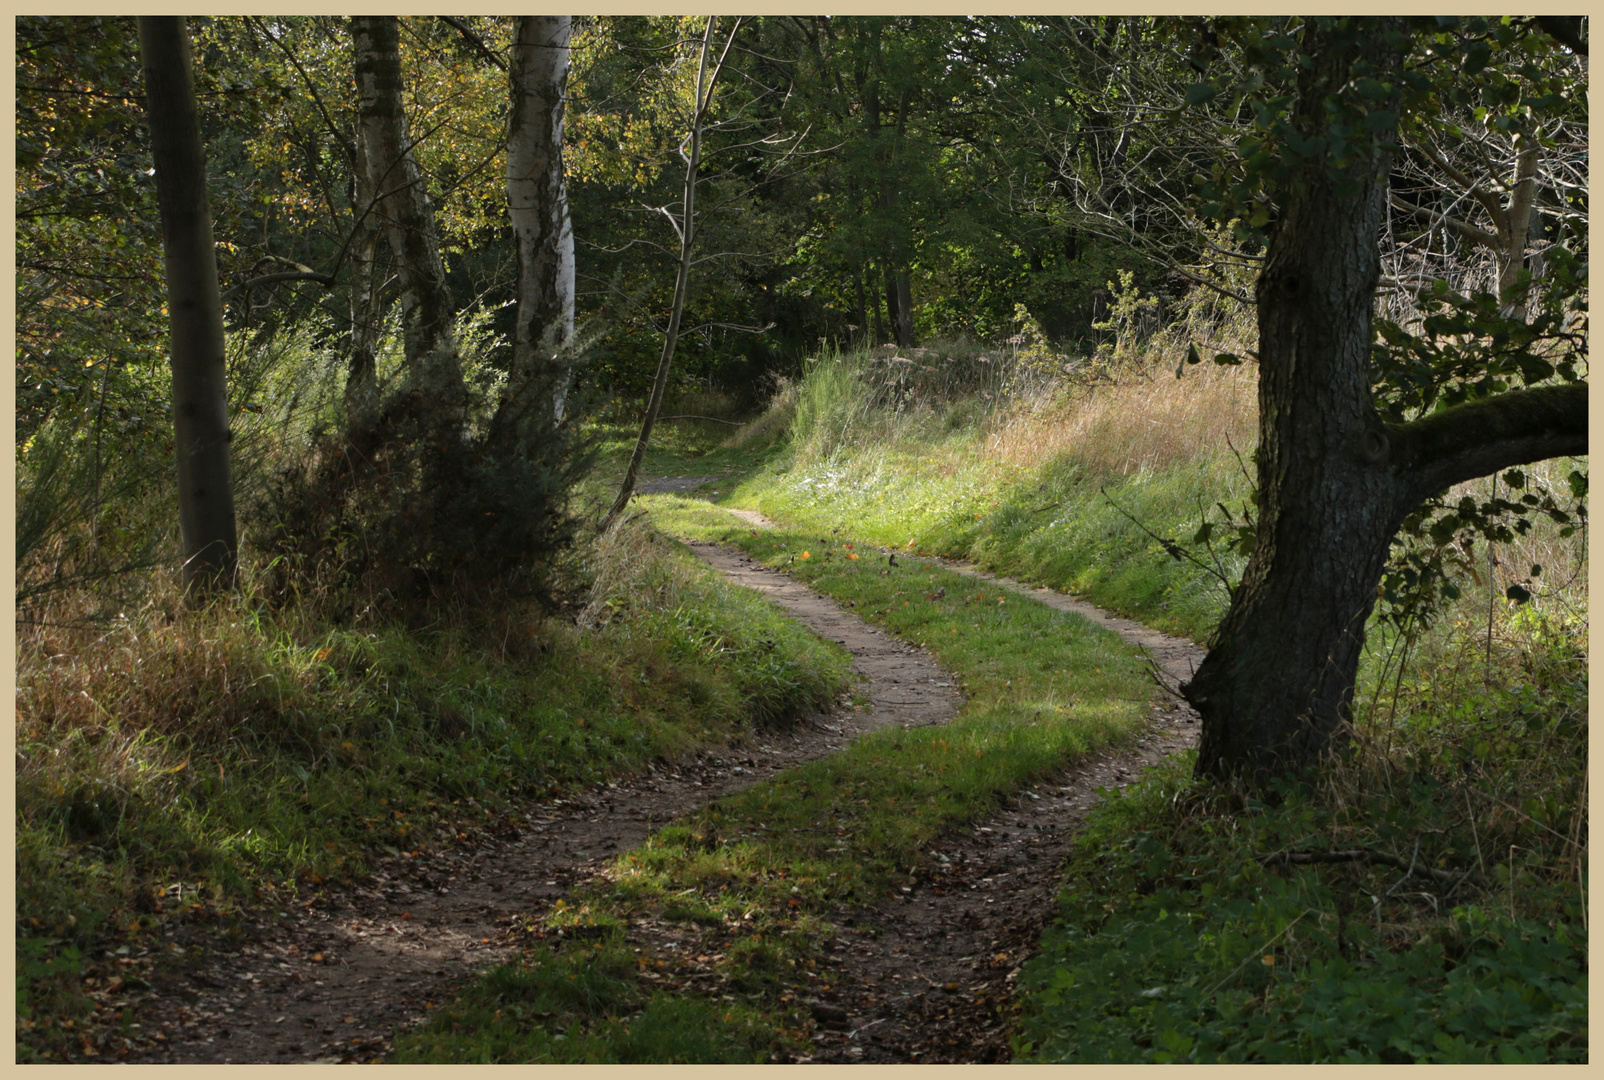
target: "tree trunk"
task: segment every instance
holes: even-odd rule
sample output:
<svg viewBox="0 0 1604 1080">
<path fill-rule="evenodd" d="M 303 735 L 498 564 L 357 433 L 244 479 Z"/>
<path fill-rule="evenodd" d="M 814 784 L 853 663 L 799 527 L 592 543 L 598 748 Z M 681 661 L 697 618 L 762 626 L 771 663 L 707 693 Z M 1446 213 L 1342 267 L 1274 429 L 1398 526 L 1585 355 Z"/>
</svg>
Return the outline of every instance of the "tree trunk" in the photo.
<svg viewBox="0 0 1604 1080">
<path fill-rule="evenodd" d="M 884 290 L 876 290 L 873 294 L 873 316 L 874 346 L 886 343 L 885 321 L 882 314 Z M 877 267 L 877 271 L 881 269 L 880 276 L 884 282 L 886 276 L 881 268 Z"/>
<path fill-rule="evenodd" d="M 915 344 L 912 325 L 911 288 L 902 244 L 898 241 L 900 206 L 900 187 L 898 165 L 906 130 L 910 91 L 905 88 L 899 97 L 896 123 L 892 140 L 881 140 L 882 124 L 881 117 L 880 84 L 877 76 L 868 86 L 864 98 L 868 137 L 879 146 L 880 173 L 878 203 L 883 228 L 889 232 L 882 259 L 888 327 L 891 338 L 899 348 L 912 348 Z M 874 38 L 878 66 L 881 38 L 877 32 Z"/>
<path fill-rule="evenodd" d="M 229 443 L 222 310 L 189 43 L 183 17 L 139 17 L 138 24 L 162 235 L 169 316 L 176 466 L 183 561 L 181 576 L 186 595 L 194 598 L 231 583 L 236 563 L 236 533 Z"/>
<path fill-rule="evenodd" d="M 1211 650 L 1184 692 L 1204 718 L 1197 770 L 1206 775 L 1246 772 L 1257 779 L 1310 760 L 1324 751 L 1347 718 L 1364 631 L 1388 548 L 1402 517 L 1385 462 L 1385 435 L 1370 396 L 1371 302 L 1379 275 L 1377 243 L 1385 181 L 1372 163 L 1353 197 L 1338 198 L 1333 180 L 1320 174 L 1306 178 L 1306 192 L 1290 197 L 1257 286 L 1260 366 L 1259 519 L 1256 546 Z"/>
<path fill-rule="evenodd" d="M 1196 772 L 1203 776 L 1238 775 L 1254 782 L 1313 763 L 1335 745 L 1348 722 L 1365 627 L 1393 536 L 1401 522 L 1422 500 L 1460 481 L 1545 457 L 1586 452 L 1586 384 L 1504 393 L 1405 424 L 1384 425 L 1373 403 L 1370 379 L 1371 312 L 1379 273 L 1378 242 L 1385 209 L 1387 160 L 1369 160 L 1336 175 L 1323 163 L 1305 169 L 1296 188 L 1289 187 L 1256 289 L 1260 340 L 1258 486 L 1260 513 L 1255 548 L 1209 653 L 1183 692 L 1204 719 Z M 1310 48 L 1318 69 L 1307 77 L 1314 87 L 1342 85 L 1354 56 L 1350 50 Z M 1376 31 L 1356 46 L 1379 69 L 1393 56 Z M 1303 94 L 1311 126 L 1319 124 L 1319 91 Z"/>
<path fill-rule="evenodd" d="M 854 270 L 854 278 L 856 302 L 855 320 L 860 341 L 866 341 L 870 336 L 863 278 L 864 274 L 863 266 L 859 263 Z M 868 340 L 867 344 L 872 347 L 874 342 Z"/>
<path fill-rule="evenodd" d="M 900 348 L 912 348 L 916 346 L 912 320 L 911 289 L 909 275 L 898 259 L 893 264 L 894 268 L 887 273 L 886 293 L 888 314 L 894 340 Z"/>
<path fill-rule="evenodd" d="M 349 430 L 360 439 L 367 439 L 378 417 L 379 403 L 376 368 L 376 352 L 383 316 L 376 293 L 377 249 L 378 234 L 372 209 L 374 193 L 368 173 L 365 141 L 359 137 L 354 142 L 353 212 L 357 218 L 351 243 L 351 284 L 349 304 L 351 325 L 350 354 L 344 397 Z"/>
<path fill-rule="evenodd" d="M 430 201 L 411 149 L 403 107 L 397 18 L 393 16 L 353 16 L 351 22 L 355 59 L 359 119 L 369 181 L 399 274 L 403 313 L 407 331 L 407 389 L 433 454 L 457 452 L 466 429 L 467 397 L 454 335 L 453 308 L 446 282 Z"/>
<path fill-rule="evenodd" d="M 561 422 L 572 371 L 564 351 L 574 333 L 574 243 L 567 204 L 562 152 L 571 16 L 522 16 L 517 19 L 510 68 L 512 104 L 507 159 L 509 214 L 516 241 L 519 262 L 516 321 L 508 407 L 516 411 L 536 411 Z"/>
<path fill-rule="evenodd" d="M 1498 289 L 1501 295 L 1515 285 L 1518 274 L 1525 264 L 1525 254 L 1530 232 L 1541 144 L 1534 135 L 1522 135 L 1515 138 L 1516 159 L 1512 188 L 1505 221 L 1506 228 L 1500 230 L 1505 245 L 1499 255 L 1499 274 Z M 1526 307 L 1525 303 L 1514 306 L 1514 313 L 1524 320 Z"/>
</svg>

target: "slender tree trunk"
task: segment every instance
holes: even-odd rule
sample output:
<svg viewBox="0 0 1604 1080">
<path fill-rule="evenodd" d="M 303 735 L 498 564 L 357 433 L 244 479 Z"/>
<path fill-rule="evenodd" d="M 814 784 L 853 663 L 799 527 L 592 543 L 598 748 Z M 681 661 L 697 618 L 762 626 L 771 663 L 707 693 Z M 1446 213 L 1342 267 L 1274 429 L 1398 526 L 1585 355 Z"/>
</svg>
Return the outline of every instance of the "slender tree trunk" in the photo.
<svg viewBox="0 0 1604 1080">
<path fill-rule="evenodd" d="M 1260 340 L 1258 484 L 1260 515 L 1255 548 L 1211 649 L 1183 692 L 1204 718 L 1196 771 L 1207 776 L 1239 775 L 1258 782 L 1314 762 L 1340 742 L 1350 711 L 1364 631 L 1392 539 L 1404 517 L 1424 499 L 1460 481 L 1544 457 L 1586 452 L 1586 384 L 1505 393 L 1401 425 L 1382 423 L 1370 387 L 1371 312 L 1379 273 L 1378 243 L 1386 202 L 1387 160 L 1369 160 L 1336 175 L 1323 163 L 1305 169 L 1296 188 L 1289 189 L 1256 288 Z M 1395 58 L 1377 25 L 1369 37 L 1334 48 L 1310 44 L 1317 68 L 1305 76 L 1305 123 L 1319 131 L 1322 87 L 1341 86 L 1358 53 L 1380 72 Z"/>
<path fill-rule="evenodd" d="M 350 256 L 351 287 L 350 292 L 351 349 L 344 396 L 349 431 L 360 441 L 365 441 L 377 420 L 379 407 L 376 367 L 376 353 L 382 315 L 376 294 L 377 250 L 378 233 L 371 210 L 374 194 L 367 168 L 365 140 L 359 137 L 354 142 L 353 211 L 357 218 Z"/>
<path fill-rule="evenodd" d="M 692 117 L 690 127 L 680 223 L 680 254 L 669 322 L 642 427 L 617 496 L 601 523 L 602 532 L 607 529 L 627 505 L 632 495 L 664 396 L 678 335 L 688 283 L 695 235 L 695 198 L 702 151 L 702 141 L 706 112 L 718 74 L 742 21 L 737 18 L 718 60 L 709 70 L 716 16 L 708 16 L 701 47 Z"/>
<path fill-rule="evenodd" d="M 889 272 L 886 288 L 888 314 L 893 335 L 897 345 L 902 348 L 913 348 L 917 344 L 913 329 L 910 276 L 899 260 L 894 263 L 895 269 Z"/>
<path fill-rule="evenodd" d="M 517 244 L 519 264 L 516 320 L 509 406 L 515 409 L 536 409 L 560 423 L 572 374 L 564 351 L 574 335 L 574 243 L 567 202 L 562 151 L 571 26 L 571 16 L 522 16 L 517 19 L 510 68 L 512 103 L 507 162 L 509 214 Z M 522 395 L 532 398 L 527 404 L 517 401 Z"/>
<path fill-rule="evenodd" d="M 1505 248 L 1500 252 L 1498 289 L 1501 294 L 1515 285 L 1519 271 L 1523 268 L 1536 192 L 1536 184 L 1541 148 L 1536 137 L 1521 135 L 1515 139 L 1516 160 L 1511 194 L 1503 228 L 1499 230 Z M 1524 318 L 1525 304 L 1516 307 L 1519 317 Z"/>
<path fill-rule="evenodd" d="M 869 335 L 868 317 L 863 278 L 864 274 L 863 268 L 860 263 L 854 270 L 854 281 L 856 293 L 856 303 L 855 320 L 860 338 L 866 339 Z"/>
<path fill-rule="evenodd" d="M 351 21 L 355 58 L 360 133 L 365 145 L 367 175 L 399 273 L 403 313 L 408 337 L 406 361 L 410 396 L 433 453 L 457 453 L 465 431 L 467 400 L 454 333 L 454 313 L 440 254 L 432 207 L 411 149 L 403 107 L 398 25 L 395 16 L 353 16 Z"/>
<path fill-rule="evenodd" d="M 902 242 L 893 238 L 888 267 L 888 311 L 897 345 L 902 348 L 913 348 L 917 343 L 914 335 L 910 277 L 906 263 L 906 254 Z M 882 208 L 895 236 L 899 235 L 901 158 L 904 151 L 911 90 L 905 87 L 899 95 L 894 136 L 883 174 Z"/>
<path fill-rule="evenodd" d="M 189 43 L 183 17 L 139 17 L 138 24 L 161 224 L 168 299 L 179 514 L 183 557 L 181 577 L 187 597 L 195 598 L 231 584 L 236 562 L 236 533 L 229 445 L 222 310 Z"/>
<path fill-rule="evenodd" d="M 885 322 L 882 316 L 884 289 L 874 291 L 873 315 L 874 329 L 874 346 L 887 343 L 887 337 L 885 329 Z M 884 283 L 885 275 L 882 269 L 877 266 L 876 270 Z"/>
</svg>

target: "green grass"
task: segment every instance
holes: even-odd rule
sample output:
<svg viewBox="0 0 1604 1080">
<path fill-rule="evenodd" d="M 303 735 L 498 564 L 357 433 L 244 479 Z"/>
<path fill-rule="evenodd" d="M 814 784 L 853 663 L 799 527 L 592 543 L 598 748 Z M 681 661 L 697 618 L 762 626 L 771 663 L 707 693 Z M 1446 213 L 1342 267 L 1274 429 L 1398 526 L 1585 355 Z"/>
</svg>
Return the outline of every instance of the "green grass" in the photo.
<svg viewBox="0 0 1604 1080">
<path fill-rule="evenodd" d="M 1584 856 L 1574 831 L 1585 803 L 1585 681 L 1575 681 L 1537 711 L 1526 686 L 1480 695 L 1475 718 L 1501 734 L 1498 762 L 1468 769 L 1465 747 L 1438 740 L 1436 757 L 1417 756 L 1401 774 L 1382 760 L 1334 767 L 1313 782 L 1288 782 L 1257 798 L 1196 786 L 1184 778 L 1187 760 L 1096 807 L 1067 870 L 1059 920 L 1019 976 L 1024 1012 L 1014 1046 L 1020 1060 L 1043 1062 L 1513 1063 L 1587 1061 L 1587 945 Z M 1265 864 L 1258 858 L 1275 852 L 1381 851 L 1449 878 L 1407 877 L 1395 863 Z M 1467 717 L 1414 717 L 1436 730 L 1465 731 Z"/>
<path fill-rule="evenodd" d="M 1192 461 L 1165 470 L 1112 478 L 1093 477 L 1062 455 L 1029 473 L 985 461 L 975 433 L 961 431 L 929 445 L 872 446 L 817 462 L 778 461 L 739 485 L 730 504 L 755 509 L 794 526 L 823 533 L 843 528 L 866 541 L 906 550 L 971 561 L 985 569 L 1082 595 L 1108 608 L 1168 632 L 1203 640 L 1225 610 L 1226 594 L 1220 580 L 1193 564 L 1166 556 L 1164 547 L 1131 519 L 1163 537 L 1189 539 L 1215 501 L 1239 501 L 1243 490 L 1232 458 Z M 1228 577 L 1240 573 L 1240 557 L 1222 554 L 1219 566 Z"/>
<path fill-rule="evenodd" d="M 960 717 L 943 727 L 880 731 L 861 737 L 841 753 L 791 769 L 655 832 L 642 846 L 619 856 L 604 877 L 531 925 L 549 938 L 575 926 L 600 937 L 596 945 L 531 950 L 518 965 L 485 978 L 397 1047 L 398 1061 L 620 1060 L 616 1046 L 645 1045 L 640 1026 L 653 1023 L 654 986 L 666 983 L 718 1044 L 698 1060 L 721 1061 L 763 1046 L 770 1055 L 805 1044 L 808 1021 L 798 999 L 822 943 L 841 931 L 833 921 L 843 909 L 871 903 L 921 870 L 924 848 L 945 832 L 985 814 L 1002 798 L 1138 728 L 1151 692 L 1139 659 L 1116 635 L 1012 593 L 1005 594 L 911 559 L 892 574 L 880 559 L 858 557 L 851 543 L 783 531 L 756 533 L 703 501 L 661 495 L 641 500 L 664 530 L 736 544 L 766 564 L 786 564 L 792 574 L 908 640 L 924 644 L 967 690 Z M 550 978 L 567 963 L 613 970 L 622 985 L 615 996 L 490 1020 L 498 987 L 510 978 Z M 695 942 L 683 949 L 636 953 L 634 976 L 625 964 L 624 926 L 663 919 L 682 924 Z M 691 952 L 703 956 L 701 988 L 693 992 Z M 687 1060 L 669 1043 L 650 1061 Z M 549 1032 L 569 1033 L 561 1049 L 552 1047 Z"/>
<path fill-rule="evenodd" d="M 1333 762 L 1314 784 L 1294 784 L 1260 799 L 1192 785 L 1189 758 L 1099 808 L 1068 872 L 1062 917 L 1022 976 L 1018 1057 L 1032 1061 L 1518 1062 L 1586 1060 L 1586 594 L 1555 579 L 1551 592 L 1526 609 L 1486 597 L 1485 585 L 1406 641 L 1388 626 L 1373 626 L 1356 701 L 1361 730 L 1353 757 Z M 1172 557 L 1129 517 L 1185 544 L 1215 500 L 1237 508 L 1246 487 L 1234 454 L 1212 453 L 1101 480 L 1068 453 L 1025 469 L 986 459 L 985 437 L 961 403 L 923 416 L 888 418 L 861 411 L 836 370 L 802 389 L 791 443 L 726 501 L 762 510 L 793 529 L 786 555 L 810 554 L 792 567 L 846 598 L 858 595 L 836 577 L 844 537 L 971 560 L 1001 573 L 1078 592 L 1127 615 L 1202 640 L 1225 609 L 1225 592 L 1209 573 Z M 1357 848 L 1471 877 L 1454 892 L 1385 862 L 1262 866 L 1258 854 Z M 1585 566 L 1585 550 L 1542 531 L 1504 561 Z M 657 520 L 714 529 L 716 511 L 670 501 Z M 889 613 L 904 632 L 937 638 L 915 602 Z M 1229 578 L 1240 572 L 1240 560 L 1222 558 L 1217 568 Z"/>
<path fill-rule="evenodd" d="M 361 876 L 372 857 L 409 855 L 456 843 L 458 836 L 519 821 L 518 801 L 574 789 L 709 745 L 723 745 L 833 701 L 848 683 L 846 656 L 637 524 L 599 551 L 589 631 L 512 606 L 497 613 L 474 612 L 423 630 L 392 624 L 332 627 L 302 612 L 262 612 L 242 598 L 168 618 L 156 607 L 122 623 L 45 626 L 24 634 L 19 666 L 17 904 L 20 939 L 19 1011 L 27 1054 L 71 1053 L 74 1041 L 63 1025 L 93 1009 L 79 982 L 120 943 L 139 943 L 170 920 L 227 918 L 243 904 L 279 902 Z"/>
<path fill-rule="evenodd" d="M 739 1003 L 700 1001 L 641 985 L 636 958 L 613 937 L 555 952 L 545 946 L 534 950 L 521 962 L 496 969 L 459 996 L 425 1033 L 403 1037 L 392 1060 L 398 1063 L 445 1061 L 468 1063 L 642 1063 L 749 1064 L 765 1062 L 775 1050 L 797 1045 L 796 1040 L 775 1032 L 765 1016 Z"/>
</svg>

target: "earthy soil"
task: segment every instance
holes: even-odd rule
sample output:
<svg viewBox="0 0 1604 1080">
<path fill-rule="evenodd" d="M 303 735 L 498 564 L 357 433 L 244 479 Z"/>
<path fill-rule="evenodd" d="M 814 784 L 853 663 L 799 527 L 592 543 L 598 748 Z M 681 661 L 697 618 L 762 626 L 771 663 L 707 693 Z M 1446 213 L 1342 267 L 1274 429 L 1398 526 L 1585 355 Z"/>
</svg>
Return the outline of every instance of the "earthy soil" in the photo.
<svg viewBox="0 0 1604 1080">
<path fill-rule="evenodd" d="M 791 579 L 717 544 L 693 544 L 691 549 L 738 583 L 761 590 L 815 632 L 848 648 L 865 683 L 868 706 L 808 718 L 785 732 L 764 732 L 744 746 L 663 767 L 548 804 L 534 805 L 452 850 L 383 862 L 363 888 L 325 893 L 223 930 L 191 924 L 173 931 L 161 952 L 169 962 L 139 962 L 151 986 L 126 998 L 140 1016 L 117 1057 L 142 1063 L 374 1061 L 390 1050 L 395 1033 L 421 1020 L 469 977 L 517 952 L 525 927 L 618 852 L 642 841 L 651 829 L 786 768 L 834 752 L 866 730 L 942 723 L 955 716 L 961 700 L 952 678 L 921 650 L 903 644 Z M 1103 789 L 1129 782 L 1146 765 L 1197 741 L 1195 716 L 1174 702 L 1154 707 L 1152 725 L 1133 746 L 1103 752 L 1020 795 L 994 815 L 931 846 L 926 868 L 878 906 L 837 913 L 838 934 L 806 997 L 816 1024 L 816 1061 L 868 1062 L 997 1061 L 1008 1059 L 1006 1014 L 1014 975 L 1052 914 L 1057 871 L 1078 823 Z M 1104 614 L 1072 598 L 976 574 L 1057 607 L 1088 615 L 1149 647 L 1169 683 L 1187 674 L 1202 650 Z M 641 943 L 696 930 L 641 922 L 626 933 Z"/>
</svg>

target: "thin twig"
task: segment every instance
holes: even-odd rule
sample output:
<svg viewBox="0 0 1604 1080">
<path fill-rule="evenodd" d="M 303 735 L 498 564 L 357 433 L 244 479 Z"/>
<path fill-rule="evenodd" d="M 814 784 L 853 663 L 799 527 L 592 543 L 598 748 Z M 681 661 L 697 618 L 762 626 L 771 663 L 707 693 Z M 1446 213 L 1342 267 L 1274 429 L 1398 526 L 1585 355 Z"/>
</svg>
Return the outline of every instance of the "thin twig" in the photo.
<svg viewBox="0 0 1604 1080">
<path fill-rule="evenodd" d="M 711 417 L 691 414 L 683 414 L 681 415 L 661 417 L 658 420 L 663 421 L 683 419 L 694 419 L 720 423 L 732 426 L 742 426 L 741 422 L 734 422 Z"/>
<path fill-rule="evenodd" d="M 1473 873 L 1463 874 L 1417 865 L 1415 859 L 1406 861 L 1400 857 L 1368 849 L 1361 848 L 1336 851 L 1312 852 L 1277 852 L 1259 856 L 1257 860 L 1261 865 L 1290 864 L 1300 865 L 1330 863 L 1368 862 L 1406 871 L 1405 878 L 1415 873 L 1424 874 L 1441 883 L 1457 885 L 1461 881 L 1469 880 L 1478 885 L 1484 885 L 1483 879 Z M 1418 857 L 1418 840 L 1414 854 Z"/>
<path fill-rule="evenodd" d="M 1117 504 L 1108 494 L 1105 485 L 1100 487 L 1100 492 L 1114 509 L 1151 538 L 1159 542 L 1168 554 L 1177 559 L 1185 558 L 1201 569 L 1219 579 L 1227 590 L 1231 590 L 1231 584 L 1226 577 L 1178 545 L 1175 541 L 1164 538 L 1155 533 L 1144 524 Z"/>
</svg>

